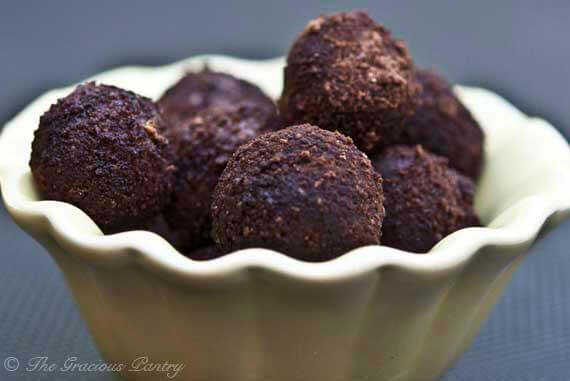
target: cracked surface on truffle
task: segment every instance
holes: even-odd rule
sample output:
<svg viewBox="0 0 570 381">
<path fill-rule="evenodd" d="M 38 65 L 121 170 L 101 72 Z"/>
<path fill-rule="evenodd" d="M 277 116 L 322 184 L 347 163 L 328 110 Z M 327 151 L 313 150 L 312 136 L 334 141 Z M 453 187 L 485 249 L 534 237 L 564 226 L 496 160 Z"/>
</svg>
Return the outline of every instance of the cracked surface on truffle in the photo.
<svg viewBox="0 0 570 381">
<path fill-rule="evenodd" d="M 382 229 L 384 245 L 419 253 L 427 252 L 441 239 L 457 230 L 470 226 L 478 226 L 479 222 L 472 205 L 475 186 L 471 179 L 447 168 L 447 159 L 430 153 L 419 146 L 393 146 L 373 159 L 373 165 L 383 178 L 386 213 Z"/>
<path fill-rule="evenodd" d="M 415 71 L 411 56 L 403 42 L 392 37 L 389 30 L 375 22 L 364 12 L 347 12 L 323 16 L 311 21 L 294 43 L 289 52 L 285 72 L 284 88 L 279 104 L 280 112 L 286 124 L 311 123 L 332 131 L 337 130 L 352 137 L 358 148 L 366 152 L 376 151 L 395 141 L 404 120 L 413 113 L 418 89 L 415 80 Z"/>
<path fill-rule="evenodd" d="M 232 155 L 238 147 L 265 132 L 275 130 L 279 124 L 274 108 L 268 109 L 245 103 L 240 105 L 226 106 L 222 108 L 210 108 L 199 112 L 194 116 L 169 128 L 166 134 L 174 147 L 178 171 L 175 179 L 172 201 L 164 213 L 170 226 L 184 237 L 182 246 L 185 251 L 199 247 L 210 242 L 211 223 L 210 210 L 213 192 L 219 177 Z"/>
<path fill-rule="evenodd" d="M 417 79 L 421 89 L 415 114 L 406 122 L 400 142 L 411 145 L 419 144 L 434 153 L 448 158 L 450 166 L 475 179 L 479 176 L 483 162 L 483 148 L 484 138 L 483 131 L 467 109 L 455 95 L 449 83 L 436 73 L 426 70 L 417 70 Z"/>
<path fill-rule="evenodd" d="M 68 202 L 78 207 L 91 217 L 106 234 L 141 227 L 145 220 L 157 214 L 169 199 L 174 168 L 168 141 L 158 132 L 164 125 L 154 103 L 149 99 L 116 87 L 88 83 L 79 86 L 69 95 L 59 100 L 42 116 L 32 144 L 30 165 L 34 179 L 40 191 L 46 199 Z"/>
<path fill-rule="evenodd" d="M 331 259 L 358 247 L 380 243 L 382 218 L 384 213 L 381 177 L 373 169 L 367 156 L 357 149 L 349 137 L 306 124 L 263 135 L 240 147 L 230 161 L 221 176 L 215 190 L 212 206 L 213 230 L 214 239 L 223 253 L 245 248 L 258 247 L 273 249 L 302 260 L 319 261 Z"/>
</svg>

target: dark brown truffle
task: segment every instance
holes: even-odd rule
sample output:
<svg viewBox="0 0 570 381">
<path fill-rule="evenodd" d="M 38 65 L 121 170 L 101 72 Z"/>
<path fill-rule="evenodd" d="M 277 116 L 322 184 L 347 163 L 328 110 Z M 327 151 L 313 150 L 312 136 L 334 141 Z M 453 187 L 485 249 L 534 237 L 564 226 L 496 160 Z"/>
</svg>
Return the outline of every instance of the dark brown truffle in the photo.
<svg viewBox="0 0 570 381">
<path fill-rule="evenodd" d="M 285 71 L 284 89 L 278 106 L 285 124 L 311 123 L 332 131 L 337 130 L 353 138 L 358 148 L 366 152 L 376 151 L 393 142 L 398 135 L 403 121 L 413 113 L 417 90 L 413 62 L 404 42 L 393 38 L 387 29 L 373 21 L 365 12 L 349 12 L 322 16 L 310 22 L 294 43 L 288 55 Z"/>
<path fill-rule="evenodd" d="M 245 103 L 231 107 L 227 105 L 223 108 L 209 108 L 198 113 L 193 117 L 170 127 L 166 134 L 174 147 L 178 171 L 175 182 L 172 201 L 165 211 L 166 218 L 172 228 L 184 232 L 183 247 L 186 251 L 203 245 L 210 240 L 211 223 L 210 209 L 213 192 L 219 177 L 233 153 L 238 147 L 263 133 L 276 129 L 278 124 L 275 108 L 268 109 Z"/>
<path fill-rule="evenodd" d="M 265 134 L 242 146 L 237 150 L 222 174 L 216 187 L 212 205 L 213 237 L 222 252 L 229 252 L 240 249 L 257 247 L 273 249 L 302 260 L 313 261 L 328 260 L 361 246 L 380 244 L 382 218 L 384 213 L 381 177 L 375 173 L 368 158 L 356 148 L 350 138 L 337 132 L 331 132 L 307 124 L 287 128 L 277 132 Z"/>
<path fill-rule="evenodd" d="M 468 178 L 448 169 L 447 159 L 427 152 L 420 145 L 412 147 L 408 146 L 394 146 L 389 148 L 379 156 L 373 159 L 373 165 L 383 178 L 386 214 L 382 229 L 382 244 L 400 249 L 420 253 L 428 251 L 440 240 L 449 234 L 462 228 L 479 224 L 472 206 L 474 183 Z"/>
<path fill-rule="evenodd" d="M 275 107 L 274 102 L 269 98 L 256 86 L 244 80 L 239 79 L 227 74 L 205 69 L 199 72 L 189 72 L 179 81 L 165 92 L 158 102 L 161 112 L 169 124 L 176 124 L 193 116 L 197 113 L 211 107 L 222 108 L 240 103 L 247 103 L 272 112 Z"/>
<path fill-rule="evenodd" d="M 157 214 L 169 199 L 174 168 L 168 142 L 158 131 L 162 129 L 162 121 L 154 104 L 151 100 L 122 89 L 111 86 L 89 83 L 79 86 L 68 96 L 59 100 L 42 116 L 32 146 L 30 165 L 36 184 L 46 199 L 68 202 L 80 208 L 94 220 L 104 232 L 111 233 L 141 226 L 147 218 Z"/>
<path fill-rule="evenodd" d="M 406 122 L 402 137 L 400 141 L 404 144 L 414 145 L 419 144 L 434 153 L 448 158 L 450 166 L 469 176 L 474 179 L 478 177 L 482 167 L 483 157 L 483 146 L 484 136 L 480 127 L 468 110 L 454 94 L 451 87 L 447 81 L 435 73 L 427 70 L 417 70 L 417 79 L 421 89 L 417 108 L 415 114 Z"/>
</svg>

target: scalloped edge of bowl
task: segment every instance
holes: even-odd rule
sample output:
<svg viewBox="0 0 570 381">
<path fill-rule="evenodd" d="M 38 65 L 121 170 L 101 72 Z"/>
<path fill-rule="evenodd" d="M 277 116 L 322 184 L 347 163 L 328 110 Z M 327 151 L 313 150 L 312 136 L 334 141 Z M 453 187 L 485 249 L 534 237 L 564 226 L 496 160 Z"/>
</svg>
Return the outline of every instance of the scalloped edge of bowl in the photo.
<svg viewBox="0 0 570 381">
<path fill-rule="evenodd" d="M 421 273 L 430 274 L 451 271 L 466 262 L 484 247 L 493 246 L 508 248 L 532 241 L 549 218 L 557 216 L 561 219 L 570 215 L 570 149 L 566 141 L 556 129 L 544 120 L 527 117 L 499 96 L 484 89 L 456 86 L 456 92 L 484 126 L 489 123 L 485 118 L 500 115 L 504 121 L 541 134 L 541 138 L 548 140 L 550 156 L 542 162 L 551 164 L 559 175 L 555 182 L 541 191 L 518 200 L 488 222 L 488 226 L 462 229 L 444 238 L 426 255 L 411 253 L 383 246 L 371 246 L 359 248 L 330 261 L 317 263 L 303 262 L 271 250 L 261 249 L 241 250 L 210 261 L 196 261 L 182 255 L 159 235 L 145 231 L 132 231 L 111 235 L 103 235 L 93 221 L 81 210 L 67 203 L 52 201 L 29 201 L 24 195 L 33 191 L 30 186 L 31 176 L 28 166 L 29 149 L 23 149 L 22 144 L 29 144 L 39 116 L 56 99 L 66 95 L 74 86 L 49 91 L 35 100 L 5 126 L 0 137 L 0 185 L 5 205 L 16 222 L 30 234 L 47 233 L 62 247 L 87 261 L 103 265 L 122 266 L 135 262 L 149 269 L 178 279 L 217 278 L 249 268 L 261 268 L 289 277 L 322 282 L 343 280 L 376 270 L 384 266 L 394 266 Z M 251 61 L 222 56 L 207 55 L 195 57 L 162 67 L 122 67 L 99 74 L 88 79 L 125 87 L 154 98 L 177 79 L 184 70 L 200 67 L 206 63 L 214 70 L 225 71 L 256 83 L 273 98 L 279 97 L 284 62 L 282 58 L 263 61 Z M 494 139 L 485 148 L 487 155 L 491 155 L 503 145 L 508 143 L 508 139 Z M 478 102 L 485 102 L 487 111 L 479 113 L 472 106 Z M 137 88 L 143 75 L 145 88 Z"/>
</svg>

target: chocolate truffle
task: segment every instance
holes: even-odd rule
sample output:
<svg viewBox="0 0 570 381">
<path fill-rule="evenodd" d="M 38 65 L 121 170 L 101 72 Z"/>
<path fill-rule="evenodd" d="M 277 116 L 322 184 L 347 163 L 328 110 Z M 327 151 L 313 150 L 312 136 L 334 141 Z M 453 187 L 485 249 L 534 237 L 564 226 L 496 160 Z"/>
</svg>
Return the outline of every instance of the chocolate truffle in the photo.
<svg viewBox="0 0 570 381">
<path fill-rule="evenodd" d="M 472 205 L 474 186 L 472 180 L 448 169 L 447 159 L 430 153 L 419 146 L 392 146 L 373 159 L 373 165 L 383 178 L 386 213 L 382 229 L 384 245 L 419 253 L 427 252 L 440 240 L 452 232 L 468 226 L 479 225 Z"/>
<path fill-rule="evenodd" d="M 357 147 L 366 152 L 372 152 L 392 143 L 399 133 L 404 120 L 413 113 L 418 89 L 415 80 L 415 71 L 411 56 L 403 42 L 392 37 L 389 30 L 372 20 L 365 12 L 349 12 L 322 16 L 311 21 L 294 43 L 289 52 L 285 69 L 284 88 L 279 104 L 280 113 L 286 125 L 290 124 L 311 123 L 332 131 L 337 130 L 353 138 Z"/>
<path fill-rule="evenodd" d="M 263 133 L 277 128 L 277 116 L 274 109 L 261 108 L 256 105 L 246 103 L 239 105 L 205 109 L 186 121 L 170 126 L 166 134 L 174 148 L 176 159 L 175 163 L 178 169 L 174 186 L 172 201 L 165 211 L 165 215 L 171 228 L 178 230 L 184 235 L 182 249 L 187 250 L 200 247 L 210 240 L 211 224 L 210 209 L 213 192 L 219 177 L 233 153 L 241 145 Z"/>
<path fill-rule="evenodd" d="M 275 107 L 274 102 L 269 98 L 256 86 L 246 81 L 234 77 L 228 74 L 211 71 L 207 68 L 199 72 L 189 72 L 179 81 L 165 92 L 158 102 L 161 112 L 169 124 L 174 124 L 188 119 L 198 112 L 211 107 L 222 108 L 240 103 L 247 103 L 272 112 Z"/>
<path fill-rule="evenodd" d="M 142 226 L 145 220 L 159 213 L 170 197 L 174 167 L 168 141 L 158 132 L 162 127 L 163 122 L 154 103 L 149 99 L 116 87 L 88 83 L 79 86 L 69 95 L 59 100 L 42 116 L 32 144 L 30 166 L 36 185 L 46 199 L 68 202 L 78 207 L 91 217 L 106 234 Z"/>
<path fill-rule="evenodd" d="M 454 94 L 449 83 L 436 73 L 426 70 L 417 70 L 417 80 L 420 85 L 420 95 L 418 101 L 418 107 L 414 115 L 406 122 L 400 142 L 409 145 L 420 144 L 426 149 L 438 155 L 448 158 L 450 166 L 469 176 L 474 179 L 478 177 L 482 167 L 483 157 L 483 146 L 484 136 L 480 127 L 468 110 Z"/>
<path fill-rule="evenodd" d="M 306 124 L 290 127 L 276 132 L 265 134 L 240 147 L 231 159 L 222 174 L 216 187 L 212 204 L 213 236 L 221 252 L 229 252 L 241 249 L 258 247 L 276 250 L 298 259 L 309 261 L 322 261 L 331 259 L 361 246 L 379 244 L 384 210 L 381 178 L 373 169 L 367 156 L 357 149 L 349 137 Z"/>
</svg>

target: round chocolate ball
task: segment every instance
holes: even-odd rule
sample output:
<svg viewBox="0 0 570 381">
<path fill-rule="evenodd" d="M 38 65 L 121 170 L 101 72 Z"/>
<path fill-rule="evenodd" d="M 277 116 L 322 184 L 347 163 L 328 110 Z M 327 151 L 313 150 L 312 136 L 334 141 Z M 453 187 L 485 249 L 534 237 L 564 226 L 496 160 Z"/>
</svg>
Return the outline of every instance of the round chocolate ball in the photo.
<svg viewBox="0 0 570 381">
<path fill-rule="evenodd" d="M 244 80 L 236 78 L 228 74 L 212 71 L 207 68 L 199 72 L 189 72 L 181 79 L 164 93 L 158 102 L 161 112 L 169 124 L 174 124 L 186 120 L 199 112 L 211 107 L 220 108 L 246 103 L 251 104 L 271 112 L 275 107 L 273 100 L 266 96 L 260 88 Z"/>
<path fill-rule="evenodd" d="M 449 83 L 436 73 L 426 70 L 417 70 L 417 80 L 420 86 L 420 95 L 418 99 L 418 106 L 415 113 L 406 123 L 403 132 L 401 143 L 409 145 L 419 144 L 428 150 L 438 155 L 448 158 L 450 166 L 475 179 L 479 176 L 483 161 L 483 148 L 484 136 L 482 130 L 469 111 L 455 95 Z"/>
<path fill-rule="evenodd" d="M 421 253 L 426 252 L 447 235 L 462 228 L 479 224 L 472 205 L 474 186 L 472 180 L 448 169 L 447 159 L 430 153 L 419 146 L 394 146 L 387 149 L 380 155 L 373 159 L 373 165 L 383 179 L 386 215 L 383 223 L 382 232 L 383 244 L 403 250 Z"/>
<path fill-rule="evenodd" d="M 306 124 L 291 127 L 263 135 L 240 147 L 233 156 L 220 178 L 215 190 L 212 206 L 213 236 L 220 250 L 226 252 L 255 247 L 273 249 L 302 260 L 311 261 L 329 260 L 358 247 L 380 243 L 382 221 L 384 212 L 381 177 L 374 171 L 367 156 L 357 149 L 349 137 Z"/>
<path fill-rule="evenodd" d="M 285 72 L 283 93 L 279 101 L 280 113 L 286 124 L 311 123 L 332 131 L 339 131 L 351 137 L 358 148 L 366 152 L 376 151 L 393 142 L 400 132 L 404 120 L 414 112 L 417 90 L 414 65 L 408 50 L 403 42 L 392 37 L 389 30 L 372 20 L 365 12 L 348 12 L 322 16 L 311 21 L 294 43 L 289 52 Z"/>
<path fill-rule="evenodd" d="M 88 83 L 79 86 L 69 95 L 59 100 L 42 116 L 32 144 L 30 166 L 36 185 L 46 199 L 68 202 L 80 208 L 95 221 L 104 232 L 111 233 L 140 227 L 146 219 L 158 214 L 170 197 L 174 167 L 168 141 L 160 132 L 163 128 L 163 122 L 154 103 L 149 99 L 116 87 Z"/>
<path fill-rule="evenodd" d="M 175 163 L 178 169 L 171 202 L 164 212 L 169 225 L 183 237 L 181 248 L 186 251 L 200 247 L 210 242 L 211 224 L 210 210 L 214 189 L 223 170 L 232 155 L 238 147 L 263 133 L 277 129 L 278 123 L 275 109 L 260 108 L 256 105 L 245 103 L 240 105 L 228 106 L 221 108 L 208 108 L 183 122 L 170 126 L 166 134 L 174 148 L 176 158 Z"/>
</svg>

